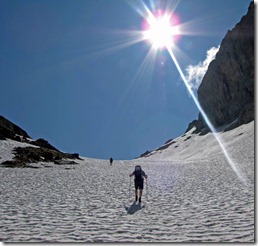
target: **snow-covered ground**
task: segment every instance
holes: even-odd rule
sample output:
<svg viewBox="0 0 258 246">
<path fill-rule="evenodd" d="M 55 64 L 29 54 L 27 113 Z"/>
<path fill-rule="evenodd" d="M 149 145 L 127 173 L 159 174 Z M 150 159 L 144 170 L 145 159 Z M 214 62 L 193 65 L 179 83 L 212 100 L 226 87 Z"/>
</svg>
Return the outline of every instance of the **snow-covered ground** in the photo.
<svg viewBox="0 0 258 246">
<path fill-rule="evenodd" d="M 226 159 L 217 142 L 211 134 L 203 136 L 193 135 L 189 132 L 183 136 L 176 139 L 168 148 L 158 151 L 149 157 L 128 161 L 115 161 L 111 167 L 109 161 L 84 158 L 78 165 L 60 165 L 49 164 L 45 167 L 37 169 L 0 168 L 0 235 L 1 241 L 8 242 L 254 242 L 254 122 L 227 132 L 219 134 L 238 172 L 245 181 L 241 182 L 236 173 Z M 140 164 L 148 176 L 148 181 L 145 186 L 142 204 L 134 203 L 133 180 L 128 177 L 136 164 Z M 0 163 L 7 155 L 4 149 L 8 144 L 0 142 Z"/>
</svg>

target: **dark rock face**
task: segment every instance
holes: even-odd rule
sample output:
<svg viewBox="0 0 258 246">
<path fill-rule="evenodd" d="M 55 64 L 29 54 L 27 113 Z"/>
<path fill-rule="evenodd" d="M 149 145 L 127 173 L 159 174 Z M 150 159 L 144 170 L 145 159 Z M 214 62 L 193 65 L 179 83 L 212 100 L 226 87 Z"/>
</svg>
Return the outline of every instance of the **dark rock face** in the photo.
<svg viewBox="0 0 258 246">
<path fill-rule="evenodd" d="M 41 138 L 35 141 L 31 142 L 31 144 L 41 147 L 45 148 L 59 152 L 59 150 L 55 148 L 55 147 L 48 143 L 48 141 L 44 140 L 46 139 Z"/>
<path fill-rule="evenodd" d="M 254 120 L 254 3 L 251 1 L 248 12 L 232 30 L 228 32 L 222 42 L 219 50 L 216 56 L 216 59 L 211 62 L 207 71 L 197 92 L 199 101 L 204 111 L 207 115 L 211 122 L 216 128 L 234 122 L 230 128 L 231 129 L 240 125 Z M 201 115 L 199 113 L 199 119 L 196 121 L 189 124 L 189 127 L 196 126 L 199 132 L 207 127 Z"/>
<path fill-rule="evenodd" d="M 140 157 L 147 157 L 151 152 L 147 150 L 147 151 L 140 155 Z"/>
<path fill-rule="evenodd" d="M 18 126 L 14 124 L 13 123 L 2 116 L 0 114 L 0 140 L 4 140 L 7 138 L 18 141 L 20 141 L 22 140 L 21 137 L 24 138 L 30 138 L 26 131 L 25 131 Z M 18 135 L 20 136 L 17 136 Z"/>
</svg>

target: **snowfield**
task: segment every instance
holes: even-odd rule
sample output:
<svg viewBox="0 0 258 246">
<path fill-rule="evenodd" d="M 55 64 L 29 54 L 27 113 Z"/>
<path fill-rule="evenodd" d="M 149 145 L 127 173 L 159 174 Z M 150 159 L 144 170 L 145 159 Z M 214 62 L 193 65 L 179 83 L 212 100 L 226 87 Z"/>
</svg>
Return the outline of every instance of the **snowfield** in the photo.
<svg viewBox="0 0 258 246">
<path fill-rule="evenodd" d="M 114 161 L 111 167 L 108 160 L 100 160 L 85 158 L 76 165 L 34 164 L 43 167 L 38 169 L 24 168 L 1 168 L 0 177 L 0 239 L 4 242 L 141 242 L 254 242 L 254 121 L 227 132 L 219 134 L 235 166 L 244 179 L 242 183 L 229 164 L 214 137 L 210 133 L 203 136 L 195 135 L 190 132 L 176 139 L 166 149 L 154 151 L 149 157 L 128 161 Z M 140 164 L 148 176 L 148 180 L 145 184 L 144 193 L 142 204 L 134 203 L 133 179 L 129 179 L 129 174 L 133 171 L 136 164 Z M 15 143 L 8 141 L 0 141 L 0 162 L 12 157 L 10 149 Z"/>
</svg>

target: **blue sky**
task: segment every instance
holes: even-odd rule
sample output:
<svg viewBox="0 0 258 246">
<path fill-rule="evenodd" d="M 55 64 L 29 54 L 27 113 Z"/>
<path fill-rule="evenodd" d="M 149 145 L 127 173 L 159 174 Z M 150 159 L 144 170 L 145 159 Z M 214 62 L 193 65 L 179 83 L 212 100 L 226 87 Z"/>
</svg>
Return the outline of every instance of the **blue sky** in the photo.
<svg viewBox="0 0 258 246">
<path fill-rule="evenodd" d="M 207 51 L 218 48 L 227 31 L 232 29 L 247 12 L 251 0 L 187 0 L 175 1 L 99 0 L 0 0 L 0 79 L 1 83 L 0 98 L 0 113 L 27 131 L 33 139 L 44 138 L 63 152 L 78 152 L 81 156 L 104 159 L 131 159 L 146 151 L 158 147 L 168 140 L 183 134 L 189 123 L 198 117 L 198 110 L 184 84 L 171 58 L 166 50 L 157 51 L 155 60 L 147 56 L 152 44 L 147 42 L 129 43 L 136 40 L 134 34 L 142 30 L 143 18 L 141 14 L 144 4 L 151 10 L 171 7 L 171 11 L 178 17 L 180 24 L 184 24 L 186 33 L 181 35 L 175 44 L 175 55 L 180 66 L 187 78 L 198 79 L 195 75 L 189 74 L 189 67 L 196 68 L 190 71 L 199 71 L 207 57 Z"/>
</svg>

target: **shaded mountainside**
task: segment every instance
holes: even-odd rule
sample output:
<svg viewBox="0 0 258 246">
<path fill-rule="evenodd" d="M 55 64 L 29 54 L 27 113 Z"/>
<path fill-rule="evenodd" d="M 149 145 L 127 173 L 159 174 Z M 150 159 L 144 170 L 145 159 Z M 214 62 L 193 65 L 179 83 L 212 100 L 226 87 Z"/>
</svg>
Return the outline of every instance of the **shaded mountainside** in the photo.
<svg viewBox="0 0 258 246">
<path fill-rule="evenodd" d="M 216 59 L 211 62 L 207 71 L 197 92 L 200 104 L 213 125 L 217 128 L 235 122 L 229 127 L 231 129 L 254 120 L 254 36 L 254 2 L 251 2 L 248 12 L 234 28 L 228 32 L 222 42 L 219 50 L 216 56 Z M 196 132 L 208 132 L 209 130 L 204 121 L 200 113 L 198 119 L 189 124 L 187 131 L 194 127 L 198 128 Z"/>
<path fill-rule="evenodd" d="M 6 140 L 10 139 L 18 142 L 28 144 L 24 147 L 17 147 L 13 149 L 13 154 L 15 155 L 13 160 L 9 160 L 2 162 L 1 166 L 8 167 L 30 167 L 29 163 L 44 162 L 53 162 L 56 164 L 75 164 L 75 161 L 67 161 L 63 159 L 80 159 L 79 154 L 76 153 L 72 154 L 64 153 L 60 151 L 53 146 L 49 143 L 45 139 L 41 138 L 35 141 L 31 139 L 27 132 L 22 129 L 18 126 L 13 123 L 0 115 L 0 140 Z"/>
</svg>

